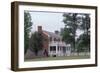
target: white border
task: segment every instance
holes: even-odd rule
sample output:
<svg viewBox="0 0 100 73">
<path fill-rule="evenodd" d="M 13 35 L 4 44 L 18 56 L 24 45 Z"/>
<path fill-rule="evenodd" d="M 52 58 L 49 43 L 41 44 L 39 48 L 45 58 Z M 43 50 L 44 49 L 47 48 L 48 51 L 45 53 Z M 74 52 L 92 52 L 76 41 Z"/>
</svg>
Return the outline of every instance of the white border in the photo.
<svg viewBox="0 0 100 73">
<path fill-rule="evenodd" d="M 55 7 L 48 7 L 34 6 L 20 5 L 19 8 L 19 55 L 18 53 L 19 61 L 19 68 L 28 68 L 43 67 L 55 66 L 70 65 L 75 65 L 90 64 L 95 64 L 95 10 L 91 9 L 85 9 L 77 8 L 79 9 L 75 8 L 63 8 L 57 7 L 59 8 Z M 91 30 L 90 28 L 91 32 L 91 36 L 92 34 L 91 39 L 91 55 L 90 53 L 91 57 L 90 59 L 86 59 L 72 60 L 64 60 L 50 61 L 45 61 L 31 62 L 24 62 L 24 37 L 23 39 L 24 35 L 24 10 L 28 10 L 33 11 L 31 10 L 40 11 L 47 11 L 62 12 L 68 12 L 83 13 L 87 13 L 91 14 L 90 18 L 91 16 Z"/>
</svg>

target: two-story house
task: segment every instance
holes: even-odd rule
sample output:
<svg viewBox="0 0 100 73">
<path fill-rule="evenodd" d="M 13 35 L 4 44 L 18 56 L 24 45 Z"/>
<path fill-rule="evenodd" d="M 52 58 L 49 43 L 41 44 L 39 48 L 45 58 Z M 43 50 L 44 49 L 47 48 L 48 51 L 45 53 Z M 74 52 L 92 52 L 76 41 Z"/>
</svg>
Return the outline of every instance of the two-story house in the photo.
<svg viewBox="0 0 100 73">
<path fill-rule="evenodd" d="M 41 56 L 45 54 L 45 53 L 49 55 L 47 56 L 70 56 L 71 51 L 71 47 L 70 44 L 66 44 L 63 40 L 62 42 L 62 37 L 59 32 L 60 31 L 55 31 L 54 33 L 52 32 L 46 31 L 42 29 L 42 26 L 38 26 L 38 28 L 37 32 L 43 33 L 42 34 L 43 36 L 46 40 L 43 41 L 43 50 Z"/>
</svg>

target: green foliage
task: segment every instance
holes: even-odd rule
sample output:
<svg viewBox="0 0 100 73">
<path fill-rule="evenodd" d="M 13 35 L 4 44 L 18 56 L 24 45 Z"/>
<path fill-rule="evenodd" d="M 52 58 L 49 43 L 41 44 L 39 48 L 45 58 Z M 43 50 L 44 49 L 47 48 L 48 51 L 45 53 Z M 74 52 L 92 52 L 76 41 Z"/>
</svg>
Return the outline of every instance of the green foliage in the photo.
<svg viewBox="0 0 100 73">
<path fill-rule="evenodd" d="M 78 27 L 77 20 L 77 15 L 79 14 L 75 13 L 64 13 L 63 16 L 64 17 L 63 21 L 65 24 L 64 32 L 62 36 L 63 36 L 64 41 L 67 43 L 67 42 L 71 44 L 74 49 L 75 49 L 75 44 L 76 40 L 75 42 L 76 38 L 75 40 L 76 35 L 76 31 Z"/>
<path fill-rule="evenodd" d="M 90 19 L 89 14 L 83 14 L 81 20 L 82 18 L 82 24 L 80 25 L 80 29 L 83 30 L 88 30 L 90 27 Z"/>
<path fill-rule="evenodd" d="M 86 51 L 90 51 L 90 35 L 88 35 L 84 33 L 85 34 L 80 35 L 80 36 L 77 41 L 77 49 L 78 47 L 77 51 L 79 52 Z"/>
<path fill-rule="evenodd" d="M 64 28 L 64 30 L 65 31 L 61 32 L 62 38 L 62 40 L 66 42 L 66 44 L 68 44 L 72 43 L 72 42 L 74 39 L 72 35 L 70 35 L 70 29 L 68 28 Z"/>
<path fill-rule="evenodd" d="M 43 46 L 43 37 L 42 33 L 36 32 L 34 32 L 31 37 L 30 40 L 30 47 L 32 50 L 33 52 L 34 50 L 36 57 L 38 55 L 38 51 L 41 50 L 42 50 Z"/>
<path fill-rule="evenodd" d="M 66 43 L 67 45 L 68 43 L 71 44 L 74 49 L 73 48 L 74 52 L 76 48 L 77 52 L 81 52 L 86 50 L 90 50 L 90 19 L 89 14 L 74 13 L 64 13 L 63 16 L 64 17 L 63 22 L 65 23 L 65 27 L 62 29 L 65 31 L 61 32 L 63 34 L 61 34 L 63 39 Z M 83 35 L 82 33 L 76 40 L 77 35 L 76 31 L 79 30 L 83 31 Z"/>
<path fill-rule="evenodd" d="M 29 48 L 29 34 L 31 30 L 32 26 L 32 23 L 30 14 L 28 12 L 24 12 L 24 50 L 25 48 L 24 53 L 26 53 L 28 48 Z"/>
<path fill-rule="evenodd" d="M 83 49 L 85 51 L 90 51 L 90 19 L 89 14 L 83 14 L 82 17 L 82 24 L 80 25 L 80 29 L 84 31 L 84 33 L 80 35 L 80 37 L 78 39 L 78 44 L 77 48 L 80 48 L 77 50 L 82 51 L 79 49 Z"/>
</svg>

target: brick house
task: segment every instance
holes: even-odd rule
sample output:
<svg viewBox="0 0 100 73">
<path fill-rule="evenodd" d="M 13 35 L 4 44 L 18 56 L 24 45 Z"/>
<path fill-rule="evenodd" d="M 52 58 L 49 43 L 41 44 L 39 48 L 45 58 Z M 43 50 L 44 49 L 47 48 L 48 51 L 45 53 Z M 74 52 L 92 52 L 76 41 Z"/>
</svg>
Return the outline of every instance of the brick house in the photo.
<svg viewBox="0 0 100 73">
<path fill-rule="evenodd" d="M 47 54 L 49 56 L 69 56 L 71 52 L 71 47 L 68 43 L 67 45 L 63 40 L 62 42 L 62 37 L 58 31 L 53 32 L 55 33 L 47 31 L 46 31 L 42 29 L 42 26 L 38 26 L 38 30 L 37 31 L 41 33 L 42 33 L 42 34 L 45 39 L 43 42 L 43 49 L 39 54 L 42 56 L 45 54 Z M 30 52 L 32 53 L 31 50 Z M 40 54 L 40 53 L 41 53 L 42 54 Z"/>
</svg>

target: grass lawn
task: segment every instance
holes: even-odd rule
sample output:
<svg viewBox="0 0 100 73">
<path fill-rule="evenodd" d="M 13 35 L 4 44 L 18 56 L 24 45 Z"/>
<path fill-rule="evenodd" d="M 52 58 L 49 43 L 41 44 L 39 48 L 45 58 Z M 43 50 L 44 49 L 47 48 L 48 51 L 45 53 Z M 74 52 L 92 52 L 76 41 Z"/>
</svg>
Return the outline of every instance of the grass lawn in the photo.
<svg viewBox="0 0 100 73">
<path fill-rule="evenodd" d="M 25 59 L 25 61 L 44 61 L 57 60 L 65 60 L 78 59 L 87 59 L 91 57 L 88 55 L 85 56 L 65 56 L 53 57 L 43 57 L 31 59 Z"/>
</svg>

